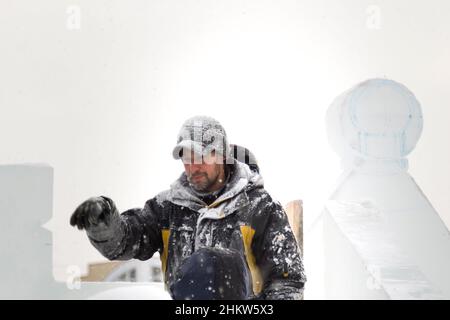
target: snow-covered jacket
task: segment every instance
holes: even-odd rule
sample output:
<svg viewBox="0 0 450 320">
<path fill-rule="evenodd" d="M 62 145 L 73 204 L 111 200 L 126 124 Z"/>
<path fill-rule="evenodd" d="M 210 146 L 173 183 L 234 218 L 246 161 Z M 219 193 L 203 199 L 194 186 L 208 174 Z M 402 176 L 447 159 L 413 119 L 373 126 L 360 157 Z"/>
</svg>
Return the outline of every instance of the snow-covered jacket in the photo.
<svg viewBox="0 0 450 320">
<path fill-rule="evenodd" d="M 247 298 L 276 299 L 298 299 L 302 297 L 304 285 L 306 279 L 300 251 L 288 221 L 287 216 L 281 205 L 272 199 L 263 186 L 263 179 L 259 174 L 251 170 L 247 165 L 236 161 L 233 165 L 227 185 L 219 197 L 210 206 L 203 202 L 191 188 L 184 173 L 171 185 L 170 189 L 147 201 L 143 209 L 130 209 L 120 215 L 120 225 L 109 239 L 96 241 L 96 235 L 88 232 L 91 243 L 109 260 L 126 260 L 134 258 L 144 260 L 151 258 L 155 252 L 159 250 L 166 287 L 169 291 L 176 279 L 176 272 L 181 263 L 194 252 L 203 247 L 217 247 L 235 249 L 243 255 L 250 271 L 254 295 Z"/>
</svg>

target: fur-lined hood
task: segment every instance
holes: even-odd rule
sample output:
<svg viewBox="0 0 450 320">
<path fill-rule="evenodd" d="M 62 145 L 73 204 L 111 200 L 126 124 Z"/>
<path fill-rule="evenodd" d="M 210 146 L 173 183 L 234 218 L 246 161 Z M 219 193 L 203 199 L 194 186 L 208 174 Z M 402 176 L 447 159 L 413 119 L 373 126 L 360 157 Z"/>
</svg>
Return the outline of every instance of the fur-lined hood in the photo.
<svg viewBox="0 0 450 320">
<path fill-rule="evenodd" d="M 161 193 L 156 197 L 159 203 L 166 201 L 179 205 L 204 214 L 202 218 L 221 219 L 234 212 L 236 208 L 241 208 L 248 205 L 248 198 L 246 192 L 256 188 L 262 188 L 264 184 L 262 176 L 258 173 L 251 170 L 247 164 L 236 161 L 232 164 L 233 168 L 228 182 L 225 187 L 225 189 L 222 193 L 212 204 L 208 205 L 201 200 L 192 189 L 184 172 L 175 182 L 171 184 L 170 189 Z"/>
</svg>

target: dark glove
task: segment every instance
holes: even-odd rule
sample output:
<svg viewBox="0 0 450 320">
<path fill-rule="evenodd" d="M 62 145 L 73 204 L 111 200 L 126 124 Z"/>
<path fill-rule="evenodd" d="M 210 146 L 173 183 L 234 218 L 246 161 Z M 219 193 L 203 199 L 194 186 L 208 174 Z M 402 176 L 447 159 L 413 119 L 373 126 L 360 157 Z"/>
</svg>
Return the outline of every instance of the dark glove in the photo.
<svg viewBox="0 0 450 320">
<path fill-rule="evenodd" d="M 80 204 L 70 218 L 70 224 L 73 226 L 77 226 L 79 230 L 86 229 L 90 237 L 98 240 L 109 239 L 120 226 L 120 215 L 113 201 L 107 197 L 101 196 L 99 197 L 92 197 Z"/>
</svg>

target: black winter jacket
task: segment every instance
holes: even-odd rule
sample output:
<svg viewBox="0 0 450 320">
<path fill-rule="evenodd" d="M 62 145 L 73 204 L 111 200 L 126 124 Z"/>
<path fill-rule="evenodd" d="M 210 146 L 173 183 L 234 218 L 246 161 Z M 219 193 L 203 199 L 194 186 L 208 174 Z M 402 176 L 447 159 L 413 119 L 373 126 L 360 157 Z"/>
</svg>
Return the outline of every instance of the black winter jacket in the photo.
<svg viewBox="0 0 450 320">
<path fill-rule="evenodd" d="M 225 189 L 219 197 L 210 205 L 203 202 L 191 188 L 184 173 L 172 184 L 170 189 L 147 201 L 143 209 L 130 209 L 120 215 L 120 225 L 110 238 L 99 240 L 94 230 L 88 231 L 90 242 L 109 260 L 126 260 L 134 258 L 144 260 L 151 258 L 155 252 L 159 250 L 166 287 L 169 291 L 176 278 L 176 272 L 181 263 L 194 252 L 203 247 L 217 247 L 233 249 L 241 253 L 247 263 L 251 275 L 254 295 L 247 297 L 261 299 L 301 299 L 306 279 L 300 251 L 296 242 L 285 212 L 280 204 L 272 199 L 264 189 L 262 177 L 257 173 L 250 170 L 246 164 L 235 162 Z M 104 197 L 108 201 L 113 201 Z"/>
</svg>

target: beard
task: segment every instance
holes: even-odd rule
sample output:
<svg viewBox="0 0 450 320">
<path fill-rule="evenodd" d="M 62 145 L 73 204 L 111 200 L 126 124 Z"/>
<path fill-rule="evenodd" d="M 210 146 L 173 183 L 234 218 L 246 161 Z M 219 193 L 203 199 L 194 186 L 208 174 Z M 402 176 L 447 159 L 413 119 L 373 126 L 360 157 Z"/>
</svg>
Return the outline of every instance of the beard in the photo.
<svg viewBox="0 0 450 320">
<path fill-rule="evenodd" d="M 214 179 L 210 179 L 206 173 L 195 173 L 197 174 L 189 175 L 187 178 L 188 181 L 193 188 L 197 191 L 202 192 L 206 192 L 211 186 L 215 184 L 217 177 Z"/>
</svg>

